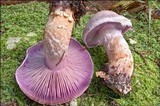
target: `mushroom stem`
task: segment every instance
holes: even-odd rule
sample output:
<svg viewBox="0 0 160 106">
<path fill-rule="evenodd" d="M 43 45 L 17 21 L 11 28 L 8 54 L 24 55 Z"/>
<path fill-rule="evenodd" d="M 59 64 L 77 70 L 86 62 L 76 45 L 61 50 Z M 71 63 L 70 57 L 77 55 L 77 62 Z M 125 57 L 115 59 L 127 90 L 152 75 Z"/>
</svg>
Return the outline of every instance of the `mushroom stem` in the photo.
<svg viewBox="0 0 160 106">
<path fill-rule="evenodd" d="M 109 60 L 109 64 L 107 64 L 107 67 L 108 71 L 105 76 L 98 75 L 98 73 L 97 72 L 97 76 L 99 76 L 104 79 L 108 86 L 114 90 L 114 91 L 122 94 L 126 94 L 131 90 L 130 85 L 130 80 L 133 70 L 133 58 L 130 50 L 129 47 L 122 34 L 122 30 L 120 28 L 120 30 L 114 25 L 110 25 L 112 24 L 105 26 L 104 27 L 100 29 L 99 33 L 102 38 L 104 39 L 102 43 L 103 46 L 108 56 Z"/>
<path fill-rule="evenodd" d="M 63 2 L 61 1 L 59 5 L 59 7 L 55 8 L 51 13 L 49 17 L 48 21 L 45 28 L 44 37 L 44 48 L 46 60 L 46 65 L 47 65 L 49 69 L 55 69 L 61 61 L 66 54 L 66 52 L 67 52 L 70 40 L 73 26 L 74 22 L 73 17 L 73 11 L 69 8 L 67 7 L 63 8 Z"/>
</svg>

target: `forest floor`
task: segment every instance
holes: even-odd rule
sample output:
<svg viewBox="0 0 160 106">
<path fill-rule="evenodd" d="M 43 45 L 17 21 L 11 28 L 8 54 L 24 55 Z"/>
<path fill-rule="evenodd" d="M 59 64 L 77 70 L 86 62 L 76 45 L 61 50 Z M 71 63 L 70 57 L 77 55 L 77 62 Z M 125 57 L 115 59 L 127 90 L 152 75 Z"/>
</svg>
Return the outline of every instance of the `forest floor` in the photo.
<svg viewBox="0 0 160 106">
<path fill-rule="evenodd" d="M 95 72 L 99 70 L 103 64 L 107 62 L 107 57 L 101 45 L 96 48 L 87 49 L 91 55 L 94 63 L 94 75 L 90 85 L 86 92 L 82 95 L 76 99 L 77 106 L 160 106 L 160 20 L 154 19 L 149 21 L 148 15 L 144 12 L 140 12 L 136 14 L 130 14 L 125 12 L 121 14 L 130 19 L 133 25 L 133 29 L 124 34 L 125 39 L 128 43 L 134 58 L 134 72 L 132 78 L 132 91 L 125 97 L 120 97 L 116 94 L 110 89 L 105 86 L 101 83 L 100 79 L 95 76 Z M 1 106 L 43 106 L 29 99 L 20 89 L 15 79 L 15 71 L 20 65 L 24 59 L 26 54 L 26 50 L 31 46 L 37 43 L 42 40 L 44 28 L 49 14 L 48 8 L 48 4 L 44 2 L 39 3 L 37 2 L 29 2 L 31 3 L 13 5 L 7 6 L 1 6 L 1 61 Z M 80 26 L 74 26 L 74 29 L 72 35 L 75 38 L 85 47 L 84 43 L 82 40 L 82 33 L 85 25 L 90 18 L 94 14 L 88 13 L 82 17 L 80 22 Z M 131 41 L 135 41 L 134 45 Z M 150 22 L 150 27 L 148 26 Z"/>
</svg>

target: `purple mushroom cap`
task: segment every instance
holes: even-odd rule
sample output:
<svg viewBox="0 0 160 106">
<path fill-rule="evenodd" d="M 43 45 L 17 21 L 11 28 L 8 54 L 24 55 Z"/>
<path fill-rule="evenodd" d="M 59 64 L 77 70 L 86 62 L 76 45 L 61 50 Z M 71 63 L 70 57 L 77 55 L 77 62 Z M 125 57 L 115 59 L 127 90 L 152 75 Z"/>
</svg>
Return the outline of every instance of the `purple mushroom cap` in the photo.
<svg viewBox="0 0 160 106">
<path fill-rule="evenodd" d="M 25 59 L 19 68 L 17 69 L 16 74 L 16 78 L 17 82 L 21 89 L 28 97 L 37 102 L 43 104 L 48 104 L 52 105 L 64 103 L 68 102 L 74 99 L 82 94 L 88 87 L 91 81 L 91 79 L 93 75 L 93 64 L 90 56 L 86 49 L 79 43 L 74 39 L 72 38 L 70 42 L 67 54 L 61 61 L 61 63 L 53 70 L 52 68 L 52 70 L 48 68 L 45 62 L 45 56 L 44 51 L 43 42 L 41 42 L 31 47 L 27 50 L 27 54 Z"/>
<path fill-rule="evenodd" d="M 128 19 L 121 15 L 119 15 L 116 13 L 112 11 L 106 10 L 102 10 L 104 11 L 101 11 L 97 13 L 90 19 L 85 28 L 83 32 L 83 40 L 84 42 L 89 48 L 97 46 L 102 44 L 101 40 L 97 40 L 99 39 L 103 39 L 103 37 L 99 34 L 99 30 L 103 28 L 104 26 L 111 25 L 115 26 L 116 28 L 117 29 L 122 31 L 123 34 L 125 32 L 132 27 L 132 24 L 129 19 Z"/>
</svg>

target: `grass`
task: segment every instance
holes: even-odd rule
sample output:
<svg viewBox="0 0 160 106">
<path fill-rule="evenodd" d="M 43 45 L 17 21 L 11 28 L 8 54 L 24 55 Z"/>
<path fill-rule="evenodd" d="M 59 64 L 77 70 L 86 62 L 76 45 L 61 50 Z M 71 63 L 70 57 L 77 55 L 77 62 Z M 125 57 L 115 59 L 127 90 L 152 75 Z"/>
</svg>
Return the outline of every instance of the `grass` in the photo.
<svg viewBox="0 0 160 106">
<path fill-rule="evenodd" d="M 133 26 L 134 31 L 130 31 L 125 34 L 125 38 L 129 44 L 131 50 L 133 54 L 135 65 L 134 73 L 132 79 L 132 92 L 125 97 L 120 97 L 111 90 L 105 86 L 100 82 L 100 79 L 95 77 L 95 73 L 89 88 L 82 96 L 77 98 L 78 106 L 160 106 L 160 42 L 160 20 L 152 20 L 151 23 L 150 36 L 148 30 L 148 17 L 146 13 L 142 12 L 141 13 L 135 14 L 124 13 L 122 14 L 132 20 Z M 26 50 L 31 46 L 42 40 L 44 27 L 48 17 L 48 4 L 43 2 L 39 3 L 35 2 L 29 2 L 31 3 L 6 6 L 1 6 L 1 33 L 2 31 L 1 40 L 1 61 L 2 65 L 1 70 L 1 103 L 10 103 L 14 102 L 20 106 L 42 106 L 42 105 L 32 101 L 27 97 L 23 93 L 20 89 L 15 80 L 15 72 L 25 57 Z M 106 61 L 107 63 L 107 58 L 102 47 L 100 46 L 96 48 L 88 49 L 92 57 L 94 64 L 94 71 L 96 72 Z M 74 27 L 73 33 L 73 37 L 80 41 L 83 46 L 85 46 L 81 38 L 83 29 L 85 25 L 90 18 L 92 14 L 88 14 L 81 18 L 81 26 Z M 10 37 L 19 37 L 22 39 L 16 45 L 16 47 L 11 50 L 7 49 L 7 39 Z M 138 42 L 133 45 L 128 42 L 130 38 Z M 37 36 L 25 36 L 32 31 Z"/>
</svg>

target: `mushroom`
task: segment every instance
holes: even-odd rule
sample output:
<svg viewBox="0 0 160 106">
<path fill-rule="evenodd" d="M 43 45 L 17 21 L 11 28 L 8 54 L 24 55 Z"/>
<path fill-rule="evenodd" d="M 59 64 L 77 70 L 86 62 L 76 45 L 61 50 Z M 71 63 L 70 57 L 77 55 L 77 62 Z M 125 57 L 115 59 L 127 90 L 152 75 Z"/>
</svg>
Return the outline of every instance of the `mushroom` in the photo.
<svg viewBox="0 0 160 106">
<path fill-rule="evenodd" d="M 106 64 L 105 65 L 105 69 L 99 70 L 100 71 L 96 72 L 96 75 L 102 78 L 104 83 L 110 88 L 114 91 L 120 95 L 124 95 L 131 91 L 131 78 L 133 70 L 133 58 L 130 50 L 128 45 L 123 36 L 123 32 L 124 33 L 132 27 L 130 20 L 121 15 L 119 15 L 116 13 L 112 11 L 106 10 L 104 10 L 97 13 L 90 19 L 85 28 L 83 34 L 83 40 L 87 46 L 88 47 L 90 48 L 95 47 L 99 45 L 102 45 L 104 48 L 106 53 L 107 53 L 109 60 L 110 61 Z"/>
<path fill-rule="evenodd" d="M 74 15 L 69 3 L 62 1 L 55 1 L 56 5 L 54 9 L 50 13 L 48 21 L 45 28 L 43 41 L 42 41 L 35 45 L 29 48 L 27 51 L 26 57 L 23 62 L 16 71 L 16 80 L 20 88 L 28 97 L 37 102 L 42 104 L 53 105 L 65 103 L 73 100 L 83 94 L 88 87 L 91 81 L 93 74 L 93 64 L 90 56 L 87 50 L 75 39 L 71 37 L 72 30 L 74 23 L 73 15 Z"/>
</svg>

